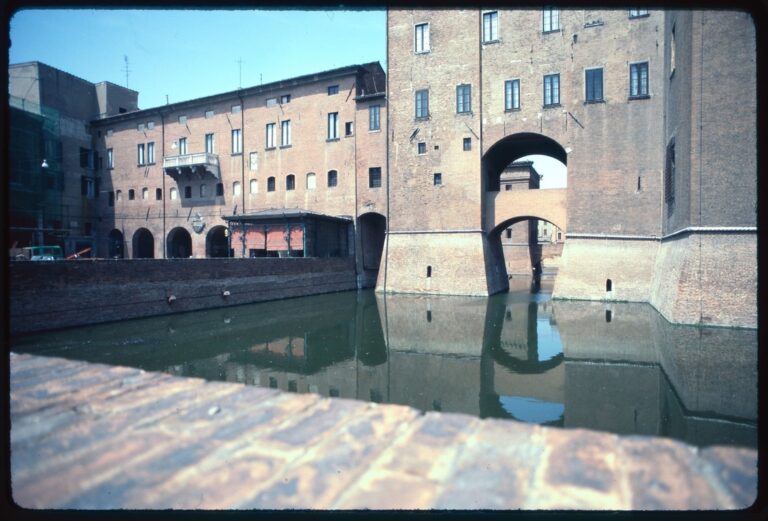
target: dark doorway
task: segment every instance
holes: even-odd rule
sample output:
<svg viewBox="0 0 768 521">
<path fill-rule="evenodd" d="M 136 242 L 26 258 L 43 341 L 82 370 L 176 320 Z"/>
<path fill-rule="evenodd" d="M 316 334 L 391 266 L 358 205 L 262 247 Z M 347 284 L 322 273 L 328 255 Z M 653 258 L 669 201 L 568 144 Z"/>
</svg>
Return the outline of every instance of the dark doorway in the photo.
<svg viewBox="0 0 768 521">
<path fill-rule="evenodd" d="M 363 287 L 371 287 L 375 286 L 381 259 L 386 230 L 386 219 L 383 215 L 371 212 L 361 215 L 358 219 L 358 227 L 360 235 L 362 266 L 364 278 Z"/>
<path fill-rule="evenodd" d="M 185 228 L 177 227 L 169 232 L 167 240 L 167 252 L 168 258 L 189 258 L 192 254 L 192 242 L 190 234 Z"/>
<path fill-rule="evenodd" d="M 124 238 L 123 234 L 120 230 L 114 229 L 109 233 L 108 240 L 108 257 L 113 259 L 118 258 L 124 258 Z"/>
<path fill-rule="evenodd" d="M 140 228 L 134 233 L 133 240 L 133 258 L 154 258 L 154 239 L 152 233 L 145 228 Z"/>
<path fill-rule="evenodd" d="M 229 250 L 226 232 L 226 228 L 220 225 L 211 228 L 206 237 L 206 255 L 210 258 L 217 258 L 228 257 Z"/>
</svg>

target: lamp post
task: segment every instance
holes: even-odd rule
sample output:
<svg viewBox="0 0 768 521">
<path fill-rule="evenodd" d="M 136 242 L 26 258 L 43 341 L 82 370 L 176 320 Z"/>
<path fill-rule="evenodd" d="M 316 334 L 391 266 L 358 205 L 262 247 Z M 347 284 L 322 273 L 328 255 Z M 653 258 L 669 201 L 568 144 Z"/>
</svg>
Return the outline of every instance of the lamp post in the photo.
<svg viewBox="0 0 768 521">
<path fill-rule="evenodd" d="M 41 166 L 40 190 L 38 202 L 37 221 L 37 228 L 35 233 L 36 237 L 36 244 L 41 247 L 44 243 L 43 235 L 44 221 L 43 217 L 45 205 L 45 178 L 46 172 L 49 167 L 47 160 L 43 158 Z"/>
</svg>

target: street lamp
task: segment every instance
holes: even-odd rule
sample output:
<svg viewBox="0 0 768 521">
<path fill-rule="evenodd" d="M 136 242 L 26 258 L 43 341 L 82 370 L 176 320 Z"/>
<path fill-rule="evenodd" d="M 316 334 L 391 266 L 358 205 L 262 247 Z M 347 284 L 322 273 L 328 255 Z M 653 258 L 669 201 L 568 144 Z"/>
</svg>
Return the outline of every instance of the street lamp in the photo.
<svg viewBox="0 0 768 521">
<path fill-rule="evenodd" d="M 43 217 L 45 202 L 44 203 L 45 183 L 45 173 L 49 166 L 46 159 L 44 157 L 41 165 L 40 192 L 38 201 L 37 224 L 36 236 L 37 240 L 37 245 L 44 245 L 43 232 Z"/>
</svg>

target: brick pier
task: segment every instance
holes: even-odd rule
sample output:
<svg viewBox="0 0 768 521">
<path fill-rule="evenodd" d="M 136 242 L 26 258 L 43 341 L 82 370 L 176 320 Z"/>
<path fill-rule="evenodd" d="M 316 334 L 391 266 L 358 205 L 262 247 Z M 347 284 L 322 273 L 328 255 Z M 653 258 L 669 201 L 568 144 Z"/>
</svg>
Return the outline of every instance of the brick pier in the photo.
<svg viewBox="0 0 768 521">
<path fill-rule="evenodd" d="M 459 414 L 423 413 L 409 407 L 368 403 L 308 394 L 295 394 L 239 384 L 209 382 L 128 368 L 10 353 L 11 471 L 13 500 L 23 508 L 126 509 L 552 509 L 740 509 L 750 506 L 757 494 L 757 452 L 747 449 L 719 447 L 700 449 L 669 439 L 539 427 L 511 421 L 483 420 Z"/>
</svg>

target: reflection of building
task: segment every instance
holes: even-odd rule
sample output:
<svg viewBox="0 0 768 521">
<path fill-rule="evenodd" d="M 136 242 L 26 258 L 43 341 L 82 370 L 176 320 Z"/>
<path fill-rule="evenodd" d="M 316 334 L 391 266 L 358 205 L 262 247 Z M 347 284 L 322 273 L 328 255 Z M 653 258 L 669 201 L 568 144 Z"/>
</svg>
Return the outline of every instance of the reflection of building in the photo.
<svg viewBox="0 0 768 521">
<path fill-rule="evenodd" d="M 138 92 L 106 82 L 94 84 L 38 62 L 9 65 L 10 123 L 9 150 L 11 154 L 10 173 L 10 246 L 23 247 L 35 244 L 60 245 L 67 255 L 93 247 L 99 218 L 97 205 L 105 159 L 94 150 L 90 128 L 90 120 L 136 109 Z"/>
</svg>

